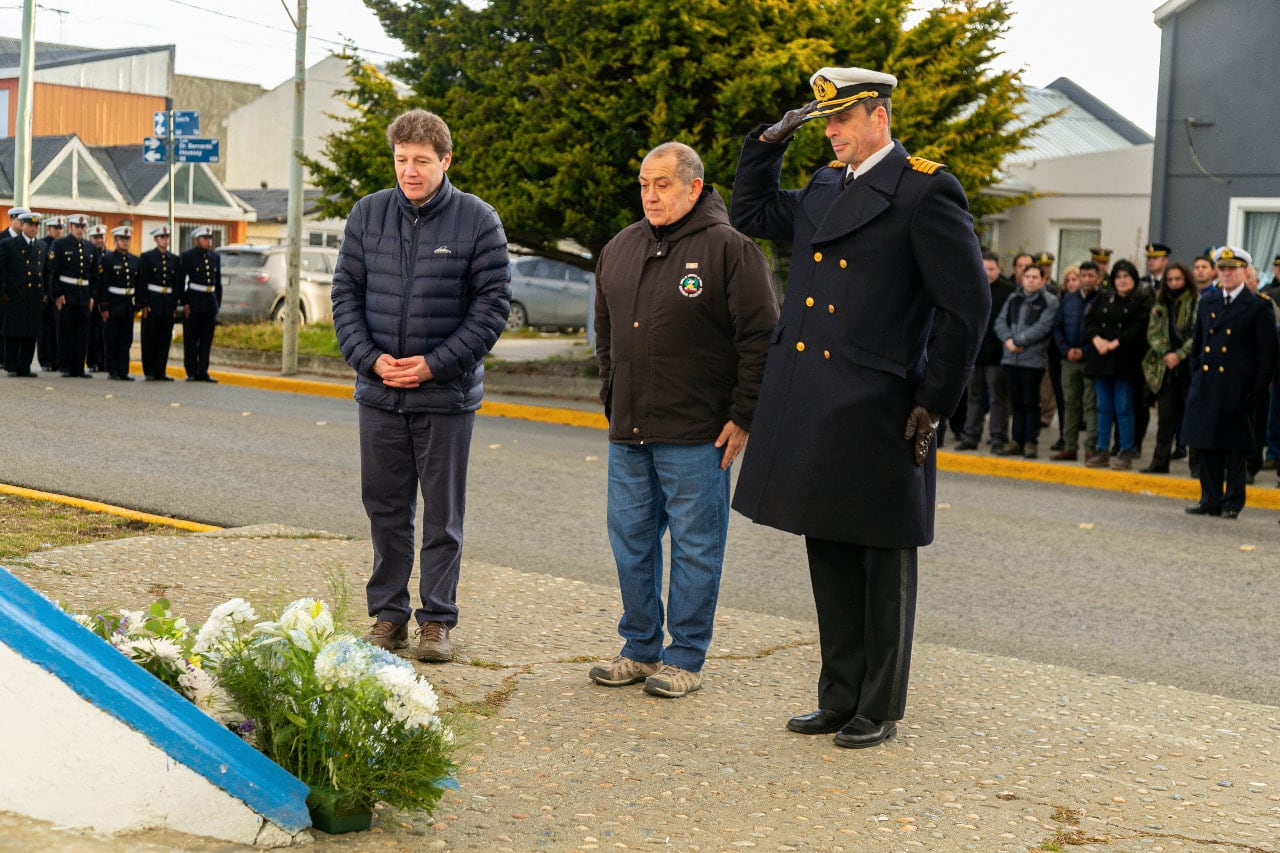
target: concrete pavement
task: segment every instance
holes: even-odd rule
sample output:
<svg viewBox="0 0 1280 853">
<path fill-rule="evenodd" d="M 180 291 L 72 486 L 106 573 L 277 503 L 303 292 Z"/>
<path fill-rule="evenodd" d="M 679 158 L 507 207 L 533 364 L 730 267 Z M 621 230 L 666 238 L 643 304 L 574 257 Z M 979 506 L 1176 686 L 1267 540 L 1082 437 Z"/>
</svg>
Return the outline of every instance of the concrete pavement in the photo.
<svg viewBox="0 0 1280 853">
<path fill-rule="evenodd" d="M 801 736 L 784 731 L 786 717 L 812 708 L 819 662 L 814 625 L 721 608 L 702 690 L 677 701 L 648 696 L 638 686 L 604 689 L 586 678 L 590 662 L 616 654 L 617 590 L 468 560 L 463 566 L 455 663 L 419 667 L 459 716 L 468 743 L 459 761 L 460 792 L 449 792 L 435 816 L 378 810 L 373 831 L 352 836 L 315 835 L 320 848 L 338 850 L 599 850 L 608 849 L 893 851 L 1138 850 L 1274 851 L 1280 848 L 1280 709 L 1069 669 L 918 643 L 907 714 L 896 739 L 873 750 L 840 750 L 828 736 Z M 131 539 L 41 552 L 7 566 L 34 587 L 76 609 L 143 605 L 161 594 L 194 623 L 225 598 L 240 595 L 262 605 L 341 588 L 352 592 L 351 628 L 364 627 L 359 600 L 369 561 L 368 544 L 321 533 L 266 527 Z M 147 834 L 112 840 L 94 840 L 11 817 L 0 818 L 0 849 L 109 850 L 227 850 L 224 843 Z"/>
</svg>

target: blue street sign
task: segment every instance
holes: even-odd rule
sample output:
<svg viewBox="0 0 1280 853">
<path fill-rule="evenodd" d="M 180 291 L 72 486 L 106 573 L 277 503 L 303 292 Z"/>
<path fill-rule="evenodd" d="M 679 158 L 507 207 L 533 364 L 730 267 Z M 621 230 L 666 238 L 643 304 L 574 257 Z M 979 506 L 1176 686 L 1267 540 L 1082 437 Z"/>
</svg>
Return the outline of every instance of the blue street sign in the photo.
<svg viewBox="0 0 1280 853">
<path fill-rule="evenodd" d="M 220 140 L 216 138 L 203 138 L 179 137 L 177 141 L 178 145 L 176 153 L 177 163 L 214 163 L 219 162 Z"/>
<path fill-rule="evenodd" d="M 173 114 L 174 118 L 174 137 L 191 137 L 198 136 L 200 132 L 199 110 L 174 110 Z M 153 136 L 160 138 L 168 138 L 168 113 L 164 111 L 153 111 Z"/>
<path fill-rule="evenodd" d="M 144 137 L 143 142 L 143 159 L 144 163 L 161 163 L 165 162 L 167 153 L 165 140 L 153 137 Z"/>
</svg>

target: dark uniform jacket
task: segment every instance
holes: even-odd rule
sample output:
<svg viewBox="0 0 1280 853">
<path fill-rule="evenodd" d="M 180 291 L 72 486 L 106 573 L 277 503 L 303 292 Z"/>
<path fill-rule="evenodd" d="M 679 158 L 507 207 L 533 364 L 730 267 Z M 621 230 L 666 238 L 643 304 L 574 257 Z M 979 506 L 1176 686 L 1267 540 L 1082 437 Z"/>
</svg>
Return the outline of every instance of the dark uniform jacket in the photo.
<svg viewBox="0 0 1280 853">
<path fill-rule="evenodd" d="M 384 410 L 454 414 L 476 411 L 482 400 L 483 358 L 492 348 L 504 327 L 510 308 L 510 274 L 505 233 L 495 209 L 477 197 L 455 189 L 446 176 L 437 192 L 422 207 L 411 204 L 397 186 L 360 198 L 349 215 L 333 280 L 332 297 L 335 330 L 344 359 L 357 371 L 355 399 L 360 403 Z M 434 378 L 414 389 L 388 389 L 372 369 L 383 352 L 396 358 L 424 356 Z"/>
<path fill-rule="evenodd" d="M 94 276 L 94 296 L 96 310 L 107 310 L 113 314 L 117 312 L 132 314 L 135 310 L 137 289 L 139 278 L 139 258 L 126 251 L 113 250 L 102 252 Z"/>
<path fill-rule="evenodd" d="M 172 316 L 182 296 L 180 258 L 174 253 L 154 248 L 141 254 L 139 259 L 138 288 L 135 297 L 138 308 L 148 308 L 155 312 Z"/>
<path fill-rule="evenodd" d="M 91 279 L 96 268 L 97 251 L 90 241 L 68 234 L 57 239 L 51 246 L 48 261 L 50 266 L 49 277 L 52 298 L 65 297 L 69 305 L 88 305 L 91 298 Z"/>
<path fill-rule="evenodd" d="M 1137 383 L 1143 381 L 1142 361 L 1146 351 L 1146 334 L 1153 302 L 1151 292 L 1135 286 L 1126 297 L 1120 297 L 1113 287 L 1099 292 L 1085 318 L 1085 376 L 1092 378 L 1113 378 Z M 1121 346 L 1105 354 L 1099 354 L 1091 343 L 1095 335 L 1107 340 L 1119 340 Z"/>
<path fill-rule="evenodd" d="M 38 241 L 28 241 L 21 236 L 0 243 L 0 302 L 4 303 L 3 319 L 0 323 L 0 335 L 17 338 L 38 338 L 42 328 L 42 311 L 45 295 L 43 280 L 44 253 Z"/>
<path fill-rule="evenodd" d="M 695 444 L 713 442 L 729 420 L 750 432 L 770 334 L 777 321 L 778 310 L 765 257 L 755 243 L 732 228 L 724 202 L 716 190 L 705 186 L 696 206 L 680 222 L 656 232 L 646 219 L 632 224 L 615 236 L 600 253 L 596 275 L 596 349 L 602 378 L 601 395 L 609 421 L 611 442 Z"/>
<path fill-rule="evenodd" d="M 936 415 L 953 411 L 966 385 L 989 317 L 991 295 L 965 196 L 957 179 L 924 160 L 909 159 L 901 144 L 848 188 L 841 189 L 844 167 L 819 169 L 802 191 L 778 189 L 784 145 L 759 142 L 759 128 L 747 137 L 738 165 L 731 211 L 732 223 L 747 235 L 795 243 L 782 318 L 772 334 L 760 398 L 733 505 L 754 521 L 797 533 L 873 547 L 906 548 L 928 544 L 933 538 L 936 453 L 931 449 L 923 466 L 915 466 L 912 442 L 903 438 L 907 417 L 917 403 Z"/>
<path fill-rule="evenodd" d="M 1013 281 L 1002 275 L 990 284 L 990 291 L 992 308 L 988 322 L 987 331 L 982 340 L 976 362 L 980 366 L 993 366 L 1001 364 L 1005 350 L 1003 342 L 995 332 L 996 319 L 1005 303 L 1017 288 Z"/>
<path fill-rule="evenodd" d="M 220 270 L 220 255 L 211 249 L 206 251 L 198 247 L 192 247 L 180 256 L 181 271 L 185 278 L 184 290 L 180 301 L 196 312 L 210 315 L 219 312 L 222 296 L 222 284 Z"/>
<path fill-rule="evenodd" d="M 1280 342 L 1271 303 L 1243 286 L 1229 306 L 1224 304 L 1224 293 L 1218 288 L 1205 290 L 1201 298 L 1190 353 L 1191 382 L 1181 436 L 1188 447 L 1203 449 L 1248 452 L 1256 446 L 1253 434 L 1251 411 L 1261 395 L 1265 395 L 1275 370 Z"/>
</svg>

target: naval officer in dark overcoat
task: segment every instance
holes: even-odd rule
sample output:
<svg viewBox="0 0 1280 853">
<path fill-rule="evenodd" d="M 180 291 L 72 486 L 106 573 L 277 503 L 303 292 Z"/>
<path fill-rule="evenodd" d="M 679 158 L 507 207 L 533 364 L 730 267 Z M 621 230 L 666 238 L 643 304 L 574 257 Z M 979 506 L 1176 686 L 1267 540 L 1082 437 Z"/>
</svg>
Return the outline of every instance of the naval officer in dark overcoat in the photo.
<svg viewBox="0 0 1280 853">
<path fill-rule="evenodd" d="M 892 75 L 856 68 L 822 68 L 810 78 L 816 100 L 747 135 L 738 165 L 731 209 L 732 224 L 750 236 L 795 244 L 783 314 L 772 336 L 760 398 L 733 506 L 754 521 L 805 536 L 819 625 L 822 657 L 817 711 L 790 719 L 788 729 L 807 734 L 834 732 L 837 746 L 872 747 L 893 736 L 904 713 L 915 609 L 916 549 L 933 541 L 935 502 L 935 431 L 940 415 L 953 411 L 968 380 L 989 317 L 990 293 L 966 198 L 958 181 L 939 164 L 909 155 L 890 133 Z M 779 189 L 781 162 L 793 130 L 810 118 L 822 120 L 837 161 L 817 171 L 802 190 Z"/>
<path fill-rule="evenodd" d="M 1252 258 L 1244 249 L 1223 245 L 1212 254 L 1218 271 L 1219 286 L 1202 292 L 1189 358 L 1191 378 L 1182 433 L 1184 443 L 1197 451 L 1200 501 L 1185 508 L 1188 514 L 1237 518 L 1245 503 L 1247 455 L 1256 444 L 1251 413 L 1257 400 L 1266 395 L 1276 369 L 1278 342 L 1275 317 L 1269 302 L 1251 291 L 1244 283 L 1244 272 Z"/>
</svg>

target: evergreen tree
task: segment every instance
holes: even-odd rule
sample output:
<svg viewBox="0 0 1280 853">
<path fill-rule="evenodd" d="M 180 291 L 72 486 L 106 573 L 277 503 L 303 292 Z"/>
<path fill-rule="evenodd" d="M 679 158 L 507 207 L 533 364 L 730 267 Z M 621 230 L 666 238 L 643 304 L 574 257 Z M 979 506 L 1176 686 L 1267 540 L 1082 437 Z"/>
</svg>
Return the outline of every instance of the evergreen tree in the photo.
<svg viewBox="0 0 1280 853">
<path fill-rule="evenodd" d="M 388 75 L 409 85 L 399 92 L 392 80 L 352 56 L 352 88 L 346 93 L 356 112 L 324 146 L 332 168 L 308 159 L 313 181 L 330 196 L 323 210 L 342 217 L 362 194 L 390 185 L 393 176 L 383 130 L 396 113 L 415 107 L 431 109 L 450 123 L 455 149 L 450 180 L 496 206 L 512 241 L 537 252 L 590 267 L 591 262 L 556 250 L 557 242 L 570 237 L 595 254 L 617 231 L 641 215 L 635 176 L 644 153 L 666 140 L 690 144 L 703 157 L 708 181 L 728 194 L 745 132 L 813 98 L 807 78 L 818 67 L 855 65 L 888 71 L 901 79 L 894 95 L 893 132 L 911 152 L 946 163 L 965 188 L 976 216 L 994 212 L 1020 200 L 978 194 L 995 179 L 999 164 L 1037 125 L 1014 128 L 1015 108 L 1024 100 L 1018 73 L 991 71 L 995 41 L 1010 20 L 1006 0 L 950 0 L 904 28 L 911 0 L 496 0 L 476 10 L 457 0 L 364 0 L 412 55 L 387 67 Z M 798 186 L 831 155 L 817 120 L 800 129 L 784 165 L 783 185 Z"/>
</svg>

